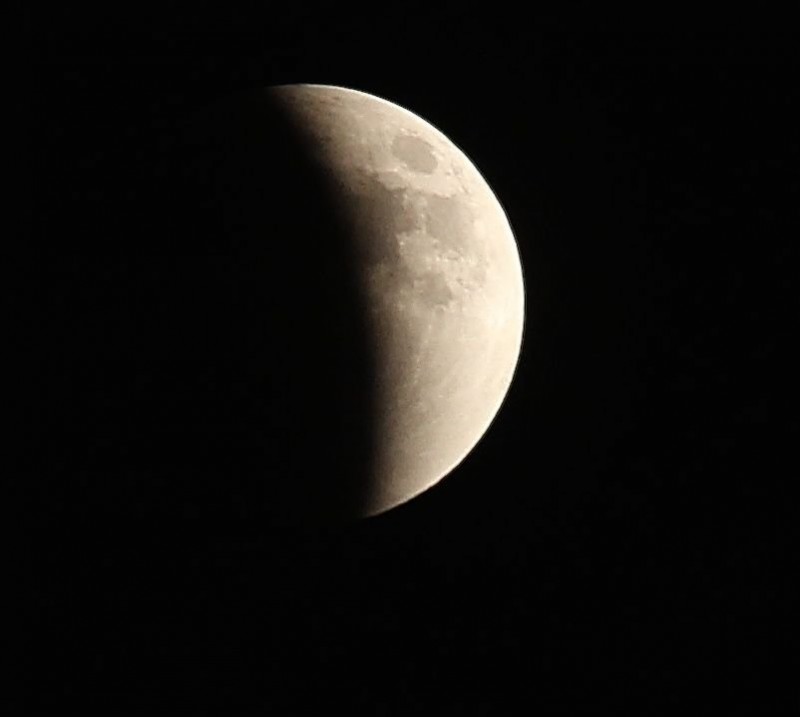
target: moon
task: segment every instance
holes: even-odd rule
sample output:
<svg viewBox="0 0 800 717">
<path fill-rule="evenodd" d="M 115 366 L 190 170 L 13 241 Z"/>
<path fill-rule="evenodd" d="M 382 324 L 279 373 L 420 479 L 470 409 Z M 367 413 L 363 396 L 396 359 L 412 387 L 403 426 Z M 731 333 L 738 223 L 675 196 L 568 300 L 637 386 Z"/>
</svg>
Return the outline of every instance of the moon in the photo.
<svg viewBox="0 0 800 717">
<path fill-rule="evenodd" d="M 363 516 L 375 516 L 410 500 L 446 477 L 475 447 L 497 415 L 511 385 L 521 350 L 524 321 L 524 283 L 518 247 L 506 213 L 485 179 L 464 152 L 435 127 L 412 112 L 385 99 L 353 89 L 316 84 L 270 86 L 267 91 L 302 136 L 315 162 L 334 188 L 334 201 L 352 239 L 358 283 L 368 315 L 367 324 L 375 356 L 374 453 L 363 503 Z"/>
</svg>

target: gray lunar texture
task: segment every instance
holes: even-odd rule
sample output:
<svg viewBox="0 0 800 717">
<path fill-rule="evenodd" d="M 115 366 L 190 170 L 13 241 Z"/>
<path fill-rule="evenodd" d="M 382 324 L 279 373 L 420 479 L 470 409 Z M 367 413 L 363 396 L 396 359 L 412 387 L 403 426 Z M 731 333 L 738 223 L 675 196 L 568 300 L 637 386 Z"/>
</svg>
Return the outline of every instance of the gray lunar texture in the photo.
<svg viewBox="0 0 800 717">
<path fill-rule="evenodd" d="M 437 483 L 462 461 L 487 431 L 509 389 L 521 350 L 524 316 L 524 285 L 518 249 L 506 214 L 486 181 L 466 155 L 440 131 L 411 112 L 384 99 L 351 89 L 319 85 L 283 85 L 269 89 L 311 144 L 311 152 L 336 185 L 336 202 L 342 207 L 353 237 L 359 279 L 367 304 L 376 358 L 376 451 L 365 502 L 365 515 L 375 515 L 405 502 Z"/>
</svg>

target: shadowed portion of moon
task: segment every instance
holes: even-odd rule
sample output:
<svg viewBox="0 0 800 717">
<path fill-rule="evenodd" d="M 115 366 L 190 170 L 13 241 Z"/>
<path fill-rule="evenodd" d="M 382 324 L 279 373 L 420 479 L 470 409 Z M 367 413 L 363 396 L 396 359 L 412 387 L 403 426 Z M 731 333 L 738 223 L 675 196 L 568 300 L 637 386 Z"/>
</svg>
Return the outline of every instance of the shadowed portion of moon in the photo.
<svg viewBox="0 0 800 717">
<path fill-rule="evenodd" d="M 467 157 L 447 137 L 416 115 L 383 99 L 345 88 L 316 85 L 286 85 L 269 89 L 300 134 L 335 197 L 337 213 L 353 246 L 358 290 L 363 303 L 374 360 L 374 423 L 372 464 L 364 493 L 363 513 L 373 516 L 411 499 L 443 478 L 474 448 L 497 413 L 509 387 L 520 352 L 525 300 L 519 256 L 507 217 L 485 180 Z"/>
<path fill-rule="evenodd" d="M 93 177 L 103 213 L 92 216 L 92 202 L 70 208 L 85 231 L 68 227 L 70 241 L 53 241 L 50 258 L 56 270 L 48 285 L 54 299 L 49 316 L 50 345 L 62 347 L 50 359 L 48 452 L 78 513 L 94 512 L 98 515 L 175 515 L 153 523 L 154 529 L 171 530 L 179 524 L 188 542 L 194 532 L 232 524 L 295 525 L 359 515 L 372 437 L 372 350 L 355 281 L 354 258 L 332 202 L 336 201 L 297 134 L 265 93 L 256 91 L 231 98 L 148 136 L 129 155 L 114 157 L 115 180 Z"/>
<path fill-rule="evenodd" d="M 256 679 L 268 691 L 296 678 L 305 666 L 307 616 L 296 606 L 318 536 L 361 512 L 373 430 L 372 353 L 349 240 L 335 211 L 335 199 L 300 138 L 262 91 L 229 98 L 198 113 L 143 105 L 104 80 L 54 124 L 64 134 L 41 150 L 33 240 L 30 282 L 41 308 L 29 323 L 35 379 L 26 386 L 34 440 L 24 481 L 25 565 L 37 624 L 30 651 L 43 656 L 35 693 L 54 694 L 54 711 L 71 711 L 72 694 L 93 696 L 73 711 L 113 714 L 121 696 L 144 712 L 153 711 L 147 690 L 186 679 L 194 694 L 207 695 L 223 656 L 248 649 L 254 633 L 271 644 L 278 661 Z"/>
</svg>

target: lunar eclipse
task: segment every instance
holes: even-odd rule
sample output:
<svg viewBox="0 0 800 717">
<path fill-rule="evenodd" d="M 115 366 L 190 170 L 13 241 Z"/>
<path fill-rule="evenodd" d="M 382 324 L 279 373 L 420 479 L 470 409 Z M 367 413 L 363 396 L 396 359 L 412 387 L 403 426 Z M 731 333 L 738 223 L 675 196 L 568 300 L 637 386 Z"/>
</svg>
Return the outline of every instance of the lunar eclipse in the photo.
<svg viewBox="0 0 800 717">
<path fill-rule="evenodd" d="M 502 206 L 473 163 L 443 133 L 413 113 L 386 100 L 355 90 L 321 85 L 293 85 L 267 89 L 305 139 L 307 149 L 329 181 L 356 258 L 355 269 L 375 359 L 375 447 L 364 492 L 364 514 L 377 514 L 409 500 L 447 475 L 477 443 L 495 415 L 509 387 L 518 358 L 522 337 L 524 302 L 522 272 L 513 233 Z"/>
</svg>

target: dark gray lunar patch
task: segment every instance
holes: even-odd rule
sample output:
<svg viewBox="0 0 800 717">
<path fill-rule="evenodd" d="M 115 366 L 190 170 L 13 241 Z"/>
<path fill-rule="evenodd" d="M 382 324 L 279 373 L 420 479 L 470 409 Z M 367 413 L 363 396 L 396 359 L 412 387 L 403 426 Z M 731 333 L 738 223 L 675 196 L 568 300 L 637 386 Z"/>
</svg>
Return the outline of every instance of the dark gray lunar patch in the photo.
<svg viewBox="0 0 800 717">
<path fill-rule="evenodd" d="M 392 142 L 391 151 L 400 161 L 413 171 L 428 174 L 432 174 L 438 165 L 430 143 L 412 135 L 398 135 Z"/>
<path fill-rule="evenodd" d="M 404 189 L 390 189 L 375 178 L 371 178 L 352 196 L 354 201 L 345 203 L 358 240 L 358 246 L 361 257 L 370 265 L 388 261 L 394 263 L 399 259 L 398 241 L 399 234 L 420 228 L 421 220 L 414 208 L 405 204 L 404 200 L 408 191 Z"/>
<path fill-rule="evenodd" d="M 424 274 L 417 279 L 417 287 L 425 304 L 436 306 L 445 306 L 451 302 L 454 298 L 454 294 L 449 287 L 445 278 L 441 273 L 435 272 L 430 272 Z"/>
<path fill-rule="evenodd" d="M 432 236 L 439 240 L 444 248 L 454 249 L 461 252 L 464 248 L 464 240 L 465 232 L 469 231 L 468 222 L 469 216 L 468 211 L 457 197 L 443 197 L 432 195 L 427 198 L 427 210 L 425 214 L 426 222 L 426 231 Z"/>
</svg>

